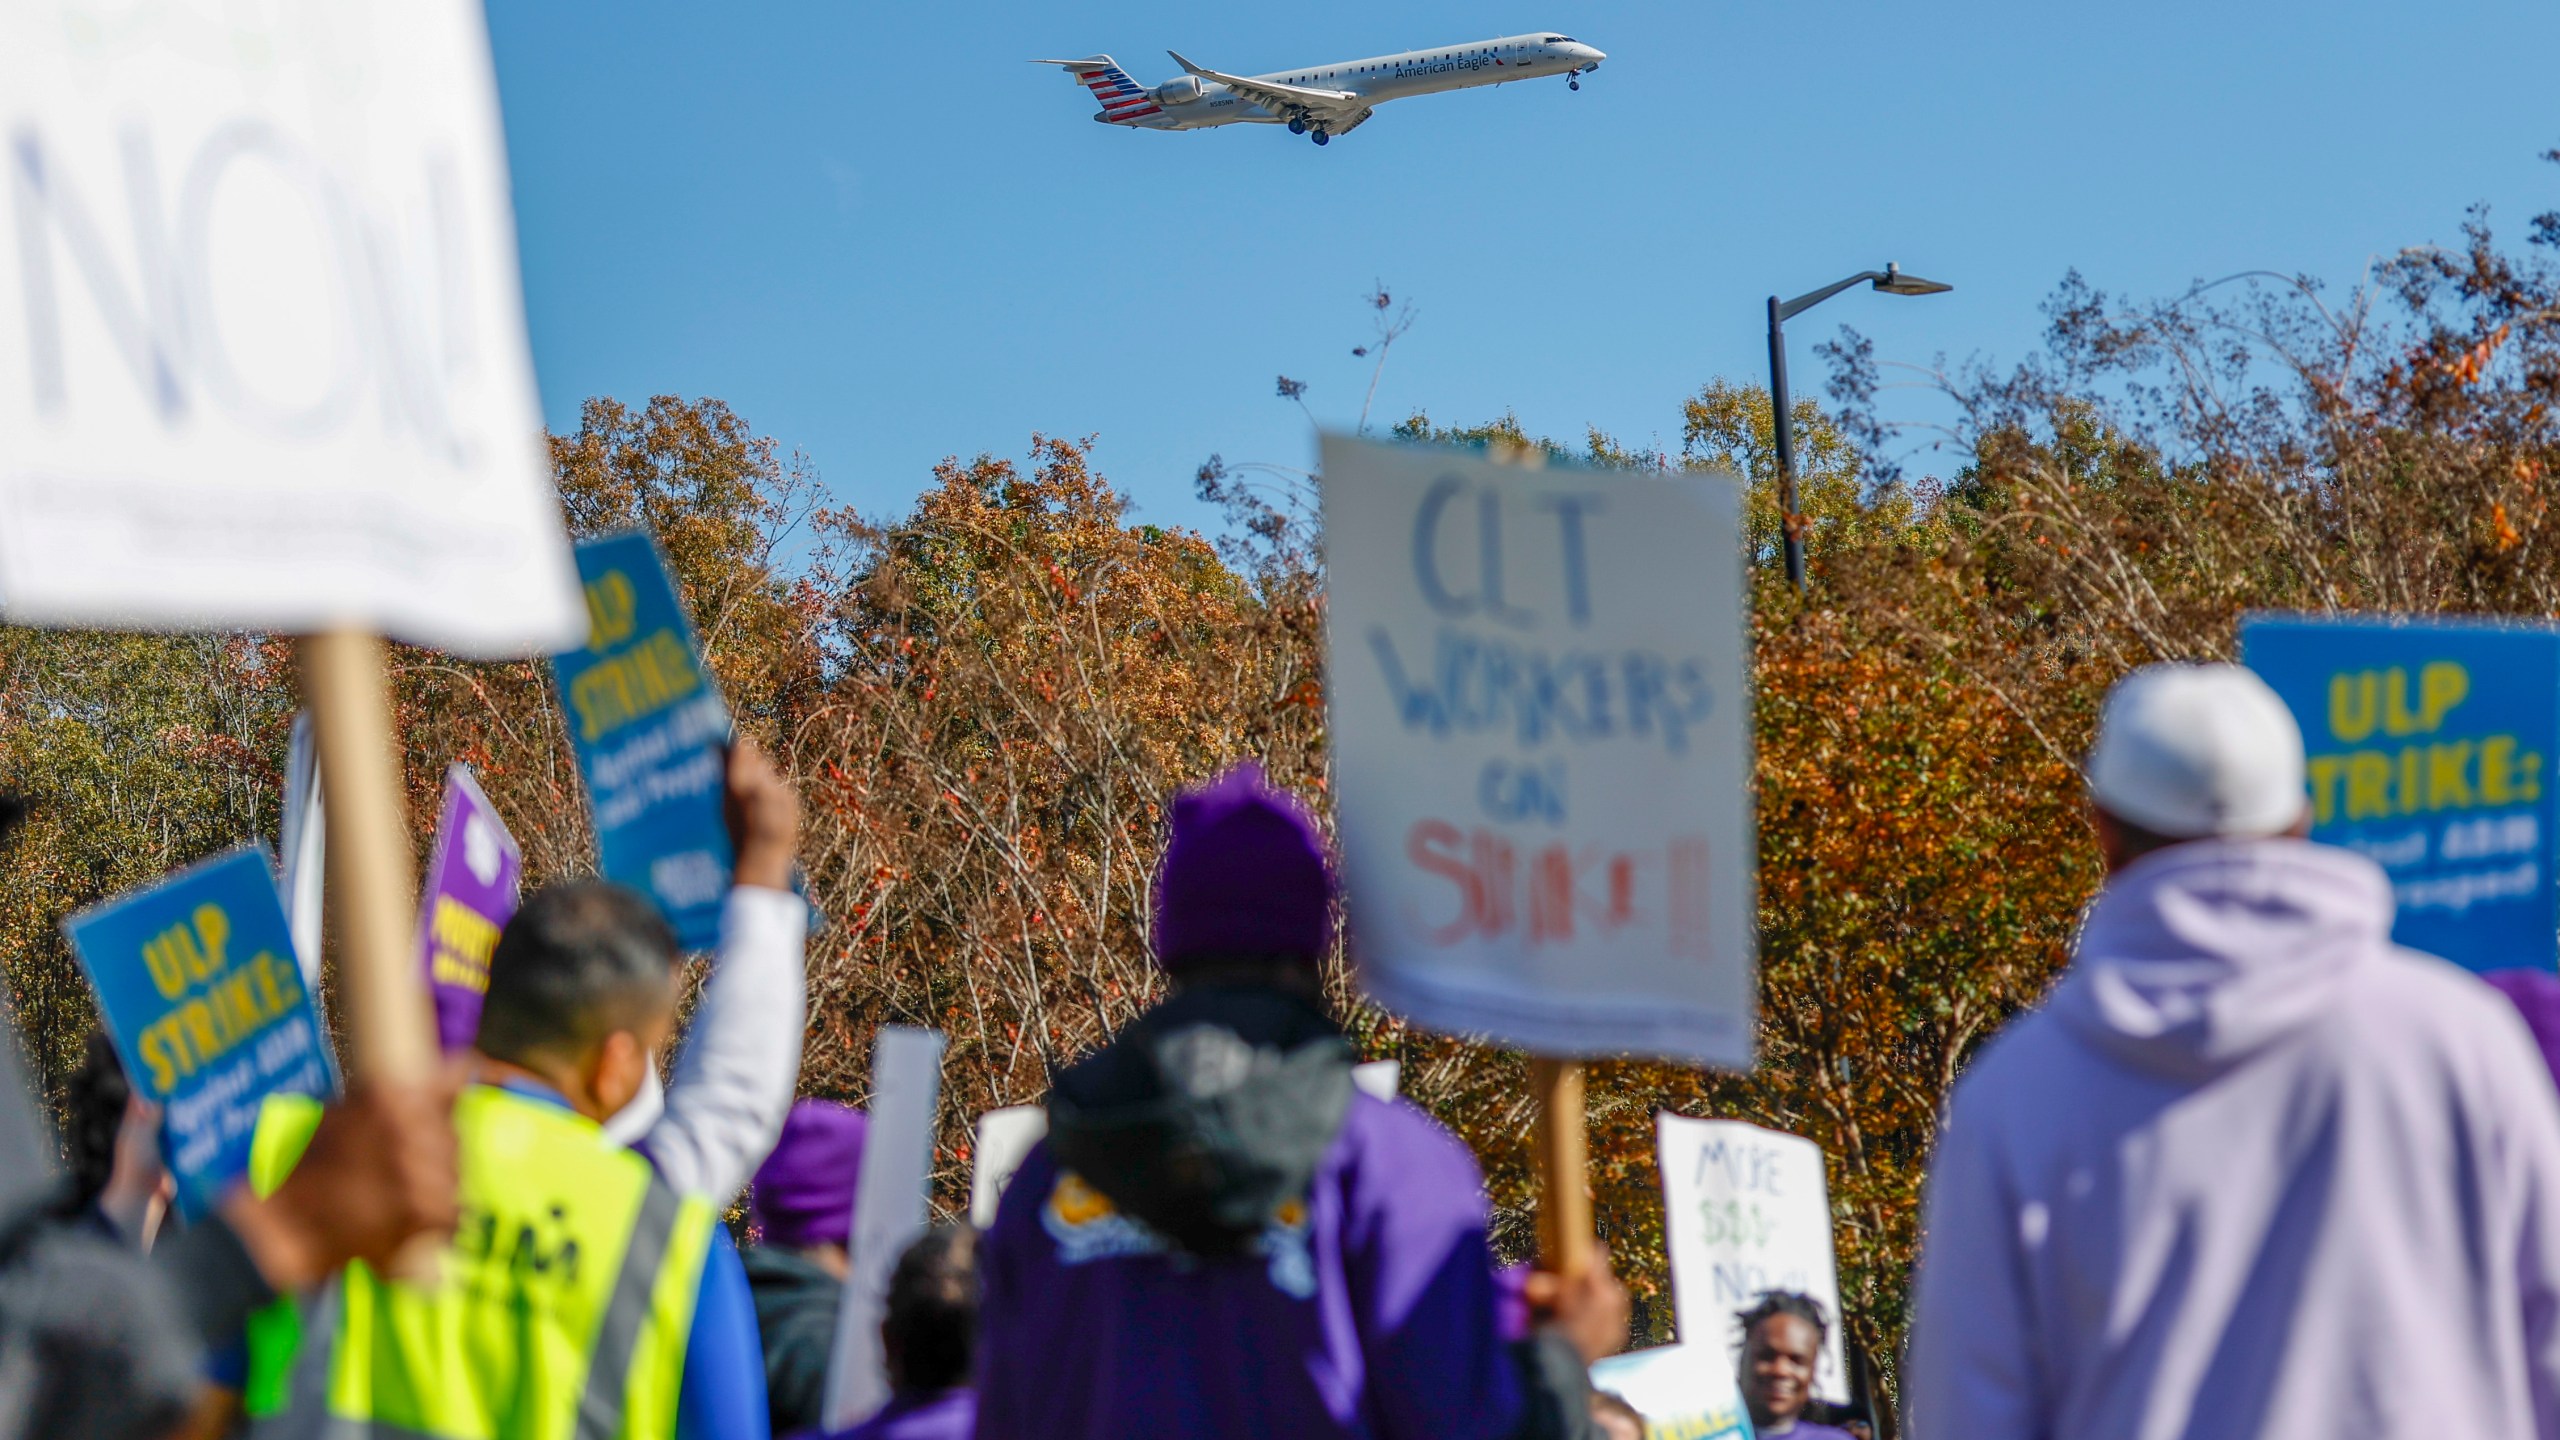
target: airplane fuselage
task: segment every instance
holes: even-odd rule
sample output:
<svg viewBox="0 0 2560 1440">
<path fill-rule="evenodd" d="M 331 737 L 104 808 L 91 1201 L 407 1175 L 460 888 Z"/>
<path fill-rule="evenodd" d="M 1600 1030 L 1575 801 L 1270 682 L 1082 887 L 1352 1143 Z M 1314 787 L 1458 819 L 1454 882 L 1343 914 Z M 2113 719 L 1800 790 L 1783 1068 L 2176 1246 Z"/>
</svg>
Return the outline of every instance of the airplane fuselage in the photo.
<svg viewBox="0 0 2560 1440">
<path fill-rule="evenodd" d="M 1460 89 L 1569 75 L 1595 67 L 1603 56 L 1597 50 L 1559 34 L 1538 33 L 1274 72 L 1248 78 L 1272 84 L 1352 93 L 1365 105 Z M 1104 112 L 1095 119 L 1132 128 L 1189 130 L 1241 123 L 1288 124 L 1291 112 L 1272 109 L 1236 94 L 1223 84 L 1184 77 L 1146 91 L 1159 108 L 1155 113 L 1118 118 Z"/>
</svg>

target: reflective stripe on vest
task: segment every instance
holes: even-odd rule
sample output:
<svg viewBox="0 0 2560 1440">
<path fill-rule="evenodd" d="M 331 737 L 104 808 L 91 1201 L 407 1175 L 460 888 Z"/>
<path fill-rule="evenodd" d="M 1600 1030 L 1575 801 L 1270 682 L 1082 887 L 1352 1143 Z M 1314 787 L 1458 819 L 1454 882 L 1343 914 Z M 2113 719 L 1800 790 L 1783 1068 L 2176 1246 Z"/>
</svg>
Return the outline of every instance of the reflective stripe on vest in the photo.
<svg viewBox="0 0 2560 1440">
<path fill-rule="evenodd" d="M 477 1086 L 456 1107 L 462 1145 L 464 1228 L 444 1256 L 444 1283 L 430 1288 L 384 1282 L 359 1264 L 327 1284 L 295 1325 L 269 1332 L 304 1337 L 293 1353 L 252 1354 L 251 1391 L 273 1397 L 255 1432 L 263 1440 L 398 1440 L 669 1440 L 699 1280 L 716 1219 L 707 1203 L 678 1197 L 640 1157 L 611 1147 L 592 1124 L 555 1107 Z M 297 1116 L 279 1113 L 276 1155 L 298 1157 Z M 614 1260 L 609 1278 L 583 1267 Z"/>
</svg>

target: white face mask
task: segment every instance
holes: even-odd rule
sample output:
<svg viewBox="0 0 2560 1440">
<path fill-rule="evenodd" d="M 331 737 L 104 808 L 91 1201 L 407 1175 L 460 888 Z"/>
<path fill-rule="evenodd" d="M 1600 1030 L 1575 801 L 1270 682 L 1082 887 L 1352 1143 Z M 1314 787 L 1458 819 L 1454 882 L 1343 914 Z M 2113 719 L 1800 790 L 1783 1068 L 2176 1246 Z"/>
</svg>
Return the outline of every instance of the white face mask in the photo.
<svg viewBox="0 0 2560 1440">
<path fill-rule="evenodd" d="M 614 1144 L 627 1147 L 645 1136 L 665 1111 L 663 1086 L 660 1076 L 660 1057 L 653 1052 L 640 1089 L 628 1103 L 602 1126 L 606 1138 Z"/>
</svg>

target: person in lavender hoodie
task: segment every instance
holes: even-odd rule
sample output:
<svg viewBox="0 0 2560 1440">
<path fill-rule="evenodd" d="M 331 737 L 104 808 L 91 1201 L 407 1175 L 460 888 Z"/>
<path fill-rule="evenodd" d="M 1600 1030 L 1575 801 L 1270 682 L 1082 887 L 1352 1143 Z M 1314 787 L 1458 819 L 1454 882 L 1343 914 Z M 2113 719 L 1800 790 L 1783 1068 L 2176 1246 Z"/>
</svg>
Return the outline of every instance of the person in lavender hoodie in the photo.
<svg viewBox="0 0 2560 1440">
<path fill-rule="evenodd" d="M 1593 1433 L 1586 1365 L 1625 1342 L 1628 1299 L 1604 1267 L 1568 1282 L 1534 1276 L 1530 1292 L 1554 1317 L 1519 1340 L 1505 1337 L 1482 1178 L 1464 1145 L 1416 1107 L 1356 1093 L 1350 1046 L 1322 1008 L 1319 965 L 1331 946 L 1333 879 L 1322 841 L 1304 811 L 1247 765 L 1177 801 L 1157 891 L 1154 946 L 1174 993 L 1101 1051 L 1056 1077 L 1048 1133 L 1014 1176 L 982 1248 L 983 1311 L 977 1391 L 979 1440 L 1210 1436 L 1247 1440 L 1471 1440 Z"/>
<path fill-rule="evenodd" d="M 2362 855 L 2306 842 L 2303 738 L 2279 699 L 2251 673 L 2226 664 L 2137 670 L 2109 695 L 2086 774 L 2108 881 L 2086 916 L 2072 962 L 2045 1002 L 1993 1040 L 1957 1083 L 1932 1169 L 1903 1393 L 1913 1440 L 2182 1440 L 2560 1436 L 2560 1101 L 2522 1022 L 2493 990 L 2443 961 L 2392 945 L 2394 894 L 2384 873 Z"/>
</svg>

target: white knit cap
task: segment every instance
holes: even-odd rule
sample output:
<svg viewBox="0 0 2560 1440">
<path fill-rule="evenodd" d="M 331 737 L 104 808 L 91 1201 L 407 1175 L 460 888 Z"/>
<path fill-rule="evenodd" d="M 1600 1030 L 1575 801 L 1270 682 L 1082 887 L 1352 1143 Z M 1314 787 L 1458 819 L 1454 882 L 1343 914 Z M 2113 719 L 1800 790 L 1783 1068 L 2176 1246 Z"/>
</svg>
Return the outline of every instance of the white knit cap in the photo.
<svg viewBox="0 0 2560 1440">
<path fill-rule="evenodd" d="M 2116 684 L 2105 703 L 2085 776 L 2096 806 L 2145 830 L 2175 839 L 2281 835 L 2303 815 L 2306 804 L 2304 745 L 2298 724 L 2276 693 L 2256 674 L 2236 664 L 2156 664 L 2135 671 Z"/>
</svg>

